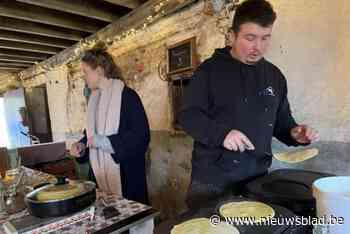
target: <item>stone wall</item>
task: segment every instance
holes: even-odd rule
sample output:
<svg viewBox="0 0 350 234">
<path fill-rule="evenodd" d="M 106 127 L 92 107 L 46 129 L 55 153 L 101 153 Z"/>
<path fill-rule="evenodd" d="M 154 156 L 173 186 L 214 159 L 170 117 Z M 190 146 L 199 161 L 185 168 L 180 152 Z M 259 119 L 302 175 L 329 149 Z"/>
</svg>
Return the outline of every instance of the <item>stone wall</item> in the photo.
<svg viewBox="0 0 350 234">
<path fill-rule="evenodd" d="M 331 2 L 324 0 L 302 1 L 304 0 L 282 1 L 272 0 L 278 14 L 272 42 L 267 58 L 279 66 L 286 76 L 289 86 L 289 96 L 294 115 L 299 122 L 310 124 L 320 130 L 321 142 L 316 145 L 321 149 L 321 156 L 299 165 L 297 167 L 349 175 L 350 165 L 347 153 L 350 124 L 350 96 L 348 92 L 350 84 L 348 65 L 350 45 L 348 41 L 350 31 L 348 27 L 350 2 L 345 0 L 340 0 Z M 158 66 L 164 67 L 166 60 L 166 47 L 196 35 L 198 55 L 201 61 L 211 55 L 215 48 L 224 46 L 225 38 L 222 32 L 231 20 L 224 17 L 223 12 L 220 16 L 208 14 L 208 5 L 201 1 L 196 4 L 171 16 L 161 20 L 144 31 L 115 44 L 108 49 L 120 67 L 128 85 L 135 89 L 141 97 L 147 113 L 152 131 L 152 138 L 148 159 L 148 173 L 149 189 L 153 205 L 162 211 L 162 217 L 170 217 L 186 209 L 184 199 L 191 169 L 191 140 L 188 136 L 173 135 L 171 125 L 171 109 L 169 98 L 168 84 L 160 79 L 158 73 Z M 81 134 L 85 124 L 86 103 L 82 93 L 84 85 L 79 68 L 79 62 L 66 66 L 62 66 L 53 71 L 25 82 L 26 88 L 43 83 L 47 84 L 52 129 L 55 141 L 65 139 L 69 142 L 76 140 Z M 276 151 L 287 150 L 279 144 L 273 144 Z M 287 165 L 275 162 L 273 168 L 287 167 Z"/>
</svg>

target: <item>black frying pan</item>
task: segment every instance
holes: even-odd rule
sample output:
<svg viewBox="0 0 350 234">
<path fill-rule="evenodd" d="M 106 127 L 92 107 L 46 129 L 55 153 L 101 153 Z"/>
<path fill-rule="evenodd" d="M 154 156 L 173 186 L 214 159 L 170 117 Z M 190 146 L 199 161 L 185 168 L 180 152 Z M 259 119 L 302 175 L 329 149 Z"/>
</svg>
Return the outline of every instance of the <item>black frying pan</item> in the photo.
<svg viewBox="0 0 350 234">
<path fill-rule="evenodd" d="M 88 207 L 94 203 L 96 199 L 96 184 L 92 182 L 88 181 L 76 181 L 75 183 L 81 184 L 83 189 L 79 194 L 57 200 L 49 200 L 41 201 L 37 199 L 37 194 L 41 191 L 45 190 L 54 186 L 58 186 L 63 185 L 68 183 L 65 178 L 63 179 L 58 178 L 58 182 L 55 184 L 46 184 L 42 185 L 26 195 L 25 200 L 26 205 L 28 210 L 31 215 L 42 218 L 55 217 L 60 216 L 64 216 L 73 213 L 78 212 Z"/>
</svg>

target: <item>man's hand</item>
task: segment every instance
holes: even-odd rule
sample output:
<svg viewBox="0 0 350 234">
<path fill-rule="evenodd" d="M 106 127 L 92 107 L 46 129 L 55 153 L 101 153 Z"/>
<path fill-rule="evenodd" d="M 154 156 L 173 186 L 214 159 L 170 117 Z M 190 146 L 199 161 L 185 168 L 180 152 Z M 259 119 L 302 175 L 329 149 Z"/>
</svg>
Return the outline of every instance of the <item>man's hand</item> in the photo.
<svg viewBox="0 0 350 234">
<path fill-rule="evenodd" d="M 291 130 L 291 136 L 299 143 L 303 144 L 307 144 L 315 142 L 319 140 L 319 135 L 317 131 L 310 127 L 306 125 L 301 125 L 297 126 L 292 129 Z"/>
<path fill-rule="evenodd" d="M 81 155 L 81 151 L 82 153 L 85 149 L 87 147 L 83 144 L 79 142 L 75 142 L 77 143 L 72 144 L 70 151 L 70 155 L 74 156 L 75 157 L 80 157 Z"/>
<path fill-rule="evenodd" d="M 254 146 L 248 138 L 248 137 L 241 132 L 237 130 L 231 130 L 226 137 L 224 141 L 223 146 L 227 149 L 233 151 L 238 151 L 243 152 L 247 149 L 248 150 L 254 150 L 255 148 Z"/>
</svg>

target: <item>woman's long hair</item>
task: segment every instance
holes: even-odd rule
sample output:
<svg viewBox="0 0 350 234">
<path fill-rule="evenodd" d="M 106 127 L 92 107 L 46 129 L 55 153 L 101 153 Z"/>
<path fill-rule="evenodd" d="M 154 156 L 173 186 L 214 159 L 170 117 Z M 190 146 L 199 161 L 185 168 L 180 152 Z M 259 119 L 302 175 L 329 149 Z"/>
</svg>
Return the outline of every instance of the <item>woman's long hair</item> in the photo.
<svg viewBox="0 0 350 234">
<path fill-rule="evenodd" d="M 96 69 L 99 65 L 104 71 L 104 74 L 106 78 L 111 79 L 118 79 L 123 80 L 120 69 L 119 68 L 115 63 L 112 57 L 106 50 L 103 46 L 100 45 L 86 51 L 81 59 L 81 61 L 89 65 L 92 69 Z"/>
</svg>

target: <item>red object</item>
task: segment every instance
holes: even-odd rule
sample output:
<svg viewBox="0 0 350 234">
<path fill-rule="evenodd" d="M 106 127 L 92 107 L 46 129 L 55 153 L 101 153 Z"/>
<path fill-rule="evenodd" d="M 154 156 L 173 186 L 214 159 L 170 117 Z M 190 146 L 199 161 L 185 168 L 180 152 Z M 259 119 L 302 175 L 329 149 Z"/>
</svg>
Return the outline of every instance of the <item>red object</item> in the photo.
<svg viewBox="0 0 350 234">
<path fill-rule="evenodd" d="M 136 65 L 136 70 L 140 73 L 144 71 L 144 64 L 142 63 Z"/>
</svg>

